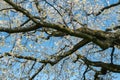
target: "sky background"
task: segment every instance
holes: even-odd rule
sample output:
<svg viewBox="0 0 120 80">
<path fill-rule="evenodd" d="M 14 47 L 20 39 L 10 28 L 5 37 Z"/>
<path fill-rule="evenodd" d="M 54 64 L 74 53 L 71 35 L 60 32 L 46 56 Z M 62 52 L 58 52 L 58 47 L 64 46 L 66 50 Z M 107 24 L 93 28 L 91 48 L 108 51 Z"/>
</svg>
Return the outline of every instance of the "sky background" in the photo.
<svg viewBox="0 0 120 80">
<path fill-rule="evenodd" d="M 33 41 L 28 38 L 27 38 L 24 36 L 20 34 L 13 34 L 15 35 L 10 35 L 8 38 L 7 37 L 4 43 L 5 43 L 5 45 L 0 43 L 0 53 L 9 52 L 15 43 L 15 45 L 20 45 L 19 43 L 19 41 L 22 41 L 20 42 L 22 45 L 20 46 L 24 46 L 25 45 L 30 51 L 25 50 L 27 51 L 20 52 L 20 55 L 22 52 L 22 54 L 27 56 L 28 55 L 32 55 L 34 52 L 34 56 L 38 57 L 43 58 L 42 55 L 42 54 L 36 55 L 40 52 L 43 53 L 45 49 L 46 51 L 47 52 L 43 54 L 49 54 L 50 55 L 56 53 L 56 52 L 59 48 L 64 47 L 61 44 L 71 44 L 67 42 L 69 41 L 62 40 L 62 38 L 54 38 L 56 37 L 50 38 L 50 40 L 49 41 L 43 40 L 45 41 L 41 40 L 37 40 L 40 42 L 40 45 L 34 42 L 34 38 L 29 38 L 32 39 L 33 39 Z M 92 15 L 88 17 L 88 24 L 92 26 L 93 26 L 97 24 L 98 27 L 103 30 L 104 30 L 108 27 L 110 26 L 111 27 L 118 24 L 118 21 L 116 21 L 117 17 L 115 13 L 110 13 L 112 14 L 107 15 L 109 14 L 100 15 L 97 17 L 96 17 Z M 50 67 L 50 65 L 49 65 L 44 68 L 50 71 L 49 74 L 50 77 L 49 80 L 53 80 L 53 76 L 54 76 L 56 75 L 51 73 L 53 72 L 50 70 L 54 67 Z M 106 6 L 117 2 L 119 0 L 102 0 L 102 1 L 106 1 L 104 5 L 106 5 Z M 8 34 L 3 32 L 0 32 L 0 40 L 1 38 L 0 42 L 4 41 L 5 40 L 1 39 L 6 36 L 8 36 Z M 42 74 L 37 75 L 41 77 L 41 80 L 47 80 L 48 76 L 49 75 L 43 74 Z M 0 20 L 0 24 L 4 24 L 1 21 L 2 20 L 11 20 L 7 17 L 3 18 L 3 16 L 0 16 Z M 100 23 L 103 23 L 104 25 L 100 24 L 98 24 L 99 22 L 101 18 L 102 19 L 103 19 L 107 17 L 111 16 L 109 20 L 109 18 L 107 19 L 103 22 Z M 15 15 L 16 16 L 19 15 L 14 13 L 14 12 L 9 12 L 11 17 L 15 17 L 11 19 L 16 19 Z M 32 36 L 30 37 L 33 37 L 37 35 L 40 36 L 38 35 L 43 35 L 48 36 L 45 34 L 43 34 L 39 32 L 37 32 Z M 120 74 L 118 73 L 114 73 L 116 74 L 112 74 L 114 75 L 118 77 L 118 78 L 112 80 L 120 80 Z M 95 57 L 99 58 L 98 57 L 102 55 L 97 56 L 99 55 L 93 55 L 95 56 L 93 57 L 91 58 L 91 56 L 89 57 L 89 56 L 87 57 L 91 59 L 93 60 L 96 58 L 93 58 Z M 30 3 L 26 5 L 26 8 L 31 8 L 32 5 Z M 115 9 L 111 11 L 115 11 L 120 10 L 119 7 L 115 7 Z M 75 41 L 73 42 L 77 42 L 79 39 L 76 40 L 73 36 L 72 38 L 70 39 Z M 116 48 L 115 52 L 116 54 L 120 53 L 120 50 L 117 50 Z M 21 65 L 17 64 L 16 66 L 11 69 L 15 69 L 17 67 Z M 71 76 L 71 80 L 75 80 L 74 78 L 77 76 L 73 76 L 72 78 Z M 108 51 L 104 51 L 107 52 L 111 52 L 111 49 L 106 50 Z M 35 67 L 39 66 L 41 64 L 37 63 Z M 23 20 L 27 20 L 27 18 L 25 17 L 22 18 Z M 81 49 L 86 49 L 86 51 L 88 46 L 85 47 L 84 47 Z M 116 61 L 116 63 L 120 64 L 119 61 Z M 66 60 L 66 65 L 63 66 L 66 66 L 68 62 Z M 64 72 L 60 73 L 64 75 L 65 78 Z M 11 26 L 16 26 L 16 24 L 15 24 Z M 80 48 L 79 52 L 82 52 Z M 106 2 L 107 1 L 109 1 L 109 3 L 106 3 Z M 92 22 L 94 24 L 89 24 Z M 46 49 L 46 46 L 50 46 L 48 47 Z M 35 51 L 33 50 L 37 49 L 37 51 Z M 19 52 L 19 50 L 17 51 L 16 49 L 16 52 Z M 43 72 L 44 74 L 44 69 L 41 73 Z M 78 65 L 74 65 L 78 67 Z M 37 80 L 37 76 L 35 79 Z M 22 36 L 19 36 L 17 35 L 21 35 Z M 59 46 L 57 45 L 61 45 L 62 46 Z M 14 74 L 17 73 L 16 71 Z M 74 13 L 77 14 L 77 12 Z M 30 46 L 31 44 L 32 46 L 32 47 Z M 115 23 L 113 24 L 110 23 Z M 31 53 L 29 52 L 32 51 Z M 28 53 L 26 54 L 23 53 Z M 59 63 L 58 65 L 60 65 Z M 73 65 L 72 63 L 71 65 Z M 78 72 L 77 70 L 76 72 Z M 84 14 L 83 15 L 84 17 Z M 15 41 L 17 42 L 14 42 Z M 104 62 L 104 59 L 103 60 Z M 83 69 L 84 71 L 84 68 Z M 78 77 L 78 74 L 77 75 Z"/>
</svg>

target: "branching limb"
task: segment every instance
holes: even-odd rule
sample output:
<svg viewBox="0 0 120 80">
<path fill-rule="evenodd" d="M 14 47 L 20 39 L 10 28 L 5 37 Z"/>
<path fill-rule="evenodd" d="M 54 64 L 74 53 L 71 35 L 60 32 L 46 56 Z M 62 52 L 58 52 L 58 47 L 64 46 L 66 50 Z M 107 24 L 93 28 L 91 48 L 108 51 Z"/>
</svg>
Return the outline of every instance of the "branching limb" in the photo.
<svg viewBox="0 0 120 80">
<path fill-rule="evenodd" d="M 81 28 L 82 31 L 75 31 L 71 29 L 65 27 L 65 25 L 60 24 L 56 24 L 45 22 L 39 21 L 35 18 L 26 10 L 19 6 L 18 6 L 11 1 L 9 0 L 4 0 L 13 7 L 18 11 L 19 11 L 25 15 L 29 18 L 35 23 L 37 24 L 31 27 L 16 29 L 11 30 L 7 28 L 8 29 L 4 28 L 0 28 L 0 31 L 9 32 L 7 33 L 24 32 L 34 30 L 39 28 L 42 27 L 55 29 L 59 31 L 63 32 L 72 36 L 78 37 L 82 38 L 87 39 L 92 42 L 99 46 L 103 49 L 105 50 L 106 49 L 114 45 L 112 43 L 116 41 L 114 40 L 116 37 L 116 35 L 114 38 L 112 36 L 115 34 L 108 32 L 97 30 L 92 30 L 88 28 L 84 29 L 85 28 Z M 117 37 L 119 36 L 120 36 L 119 34 Z M 110 35 L 111 35 L 113 35 L 111 36 Z M 119 42 L 119 39 L 118 40 Z"/>
<path fill-rule="evenodd" d="M 12 56 L 16 58 L 29 60 L 34 61 L 36 61 L 42 63 L 46 63 L 44 64 L 49 63 L 52 65 L 54 65 L 64 58 L 70 55 L 80 48 L 90 42 L 87 40 L 83 40 L 77 43 L 77 44 L 73 46 L 73 48 L 63 53 L 56 54 L 49 56 L 51 57 L 45 60 L 43 60 L 30 56 L 23 56 L 16 54 L 11 53 L 7 53 L 0 55 L 0 58 L 2 58 L 6 56 Z"/>
<path fill-rule="evenodd" d="M 116 3 L 105 7 L 101 9 L 100 10 L 99 12 L 95 14 L 96 13 L 93 13 L 97 16 L 101 14 L 104 10 L 114 7 L 120 5 L 120 1 Z"/>
<path fill-rule="evenodd" d="M 92 13 L 86 15 L 88 16 L 93 15 L 98 16 L 104 11 L 113 7 L 120 5 L 120 1 L 117 2 L 117 3 L 109 5 L 110 6 L 106 6 L 100 9 L 97 13 Z"/>
<path fill-rule="evenodd" d="M 16 10 L 22 13 L 32 20 L 33 22 L 38 23 L 40 22 L 32 16 L 29 12 L 30 11 L 28 11 L 20 6 L 18 6 L 13 2 L 10 0 L 3 0 L 10 5 Z"/>
<path fill-rule="evenodd" d="M 82 59 L 86 65 L 88 65 L 98 67 L 102 67 L 102 68 L 107 70 L 110 71 L 118 73 L 120 73 L 120 65 L 113 64 L 109 63 L 106 63 L 98 61 L 91 61 L 86 58 L 87 57 L 82 56 L 79 54 L 76 55 L 80 58 L 78 59 Z"/>
<path fill-rule="evenodd" d="M 54 8 L 55 12 L 56 10 L 57 12 L 60 16 L 62 19 L 62 20 L 66 27 L 68 27 L 67 24 L 64 19 L 63 16 L 58 9 L 51 4 L 45 0 L 44 0 L 45 2 L 53 8 Z"/>
</svg>

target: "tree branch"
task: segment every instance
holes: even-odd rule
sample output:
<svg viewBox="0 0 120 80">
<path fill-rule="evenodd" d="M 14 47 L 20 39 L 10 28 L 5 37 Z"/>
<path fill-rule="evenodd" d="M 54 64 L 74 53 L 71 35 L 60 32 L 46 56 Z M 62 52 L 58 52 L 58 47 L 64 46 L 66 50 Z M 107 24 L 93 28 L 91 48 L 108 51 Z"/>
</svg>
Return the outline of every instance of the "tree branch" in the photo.
<svg viewBox="0 0 120 80">
<path fill-rule="evenodd" d="M 37 75 L 38 75 L 41 70 L 47 65 L 45 64 L 44 64 L 36 71 L 35 75 L 34 73 L 33 76 L 28 80 L 33 80 L 36 76 Z"/>
<path fill-rule="evenodd" d="M 105 7 L 101 9 L 100 10 L 99 12 L 95 14 L 97 16 L 101 14 L 104 10 L 114 7 L 120 5 L 120 1 L 116 3 Z"/>
<path fill-rule="evenodd" d="M 82 56 L 79 54 L 76 55 L 80 58 L 78 59 L 82 59 L 86 65 L 95 66 L 96 67 L 100 67 L 112 72 L 120 73 L 120 65 L 113 64 L 109 63 L 106 63 L 98 61 L 91 61 L 86 58 L 87 57 Z"/>
<path fill-rule="evenodd" d="M 49 63 L 53 65 L 57 63 L 62 59 L 70 55 L 80 48 L 81 47 L 87 44 L 88 42 L 89 44 L 89 41 L 84 39 L 85 40 L 83 40 L 79 42 L 75 45 L 74 44 L 73 48 L 68 51 L 65 51 L 67 52 L 56 54 L 49 57 L 51 58 L 44 60 L 38 59 L 34 57 L 28 56 L 23 56 L 16 54 L 11 53 L 7 53 L 0 55 L 0 58 L 2 58 L 6 56 L 12 56 L 16 58 L 29 60 L 36 61 L 42 63 L 46 63 L 44 64 Z"/>
<path fill-rule="evenodd" d="M 21 31 L 20 29 L 14 29 L 13 28 L 14 32 L 18 32 L 16 31 L 21 32 L 23 31 L 22 30 L 25 31 L 24 32 L 29 30 L 29 29 L 31 30 L 32 29 L 34 30 L 39 28 L 42 27 L 55 29 L 59 31 L 63 32 L 72 36 L 81 37 L 79 38 L 89 39 L 87 40 L 91 41 L 102 48 L 102 49 L 106 49 L 110 47 L 115 45 L 115 39 L 116 41 L 115 36 L 114 38 L 111 36 L 114 36 L 113 33 L 110 33 L 109 31 L 110 35 L 108 35 L 108 32 L 100 31 L 101 30 L 94 30 L 81 28 L 81 30 L 85 30 L 85 31 L 84 33 L 80 31 L 76 31 L 69 29 L 71 28 L 66 28 L 65 25 L 59 24 L 50 23 L 41 21 L 41 22 L 39 21 L 34 17 L 26 10 L 19 6 L 18 6 L 9 0 L 5 0 L 6 2 L 16 9 L 16 10 L 21 12 L 29 18 L 34 22 L 35 22 L 37 26 L 34 28 L 29 27 L 31 28 L 25 28 L 25 30 L 23 30 L 23 29 L 24 28 L 20 28 L 22 29 Z M 5 29 L 7 30 L 7 31 L 12 33 L 12 30 Z M 5 31 L 5 30 L 1 28 L 0 32 L 1 31 Z M 105 38 L 107 37 L 109 38 L 105 40 L 102 38 Z M 90 34 L 86 32 L 89 30 Z M 93 33 L 92 35 L 93 32 L 90 31 L 94 31 L 94 35 Z M 119 39 L 117 40 L 118 42 L 119 40 Z M 96 35 L 98 36 L 95 36 Z"/>
<path fill-rule="evenodd" d="M 112 50 L 110 57 L 111 55 L 111 64 L 113 64 L 113 56 L 114 58 L 115 47 L 113 47 Z"/>
<path fill-rule="evenodd" d="M 10 5 L 17 11 L 21 12 L 22 13 L 32 20 L 33 22 L 38 23 L 40 22 L 36 19 L 34 18 L 33 17 L 30 13 L 28 13 L 30 12 L 20 6 L 16 5 L 15 3 L 10 0 L 3 0 Z"/>
<path fill-rule="evenodd" d="M 42 27 L 38 25 L 40 24 L 35 24 L 33 25 L 29 26 L 31 27 L 20 27 L 16 28 L 18 27 L 14 28 L 10 28 L 0 27 L 0 30 L 1 32 L 14 33 L 27 32 L 35 30 L 40 28 Z"/>
</svg>

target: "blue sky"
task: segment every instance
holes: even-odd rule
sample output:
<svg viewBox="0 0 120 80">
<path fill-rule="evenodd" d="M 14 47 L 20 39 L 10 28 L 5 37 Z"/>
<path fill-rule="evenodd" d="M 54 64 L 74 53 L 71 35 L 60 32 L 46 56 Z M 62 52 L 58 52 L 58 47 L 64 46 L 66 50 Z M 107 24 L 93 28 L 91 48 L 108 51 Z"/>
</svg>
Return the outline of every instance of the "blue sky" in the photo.
<svg viewBox="0 0 120 80">
<path fill-rule="evenodd" d="M 44 47 L 48 46 L 48 49 L 47 47 L 46 52 L 50 52 L 47 54 L 52 54 L 56 52 L 57 51 L 53 51 L 52 48 L 54 45 L 55 47 L 55 42 L 59 42 L 57 41 L 61 40 L 61 38 L 50 38 L 50 39 L 48 42 L 47 40 L 42 42 L 40 45 L 34 47 L 37 49 L 41 49 L 39 50 L 42 51 L 42 48 L 39 47 L 44 46 L 42 47 L 46 46 Z M 11 43 L 11 39 L 12 41 L 13 39 L 11 36 L 9 37 L 5 40 L 6 44 L 6 45 L 0 47 L 1 51 L 0 49 L 0 53 L 3 52 L 10 51 L 12 46 L 9 45 L 12 45 L 14 43 Z M 108 15 L 108 16 L 112 15 L 112 17 L 110 21 L 109 19 L 103 22 L 105 25 L 106 26 L 99 25 L 97 26 L 101 27 L 101 29 L 105 30 L 107 26 L 108 27 L 111 26 L 111 22 L 114 22 L 116 26 L 117 23 L 118 22 L 113 20 L 116 19 L 116 14 L 115 13 L 113 14 Z M 93 16 L 91 16 L 89 17 L 90 21 L 92 18 L 94 22 L 94 18 L 96 21 L 97 19 L 100 20 L 102 16 L 103 19 L 105 17 L 102 15 L 98 16 L 97 18 Z M 27 44 L 28 49 L 30 49 L 30 47 L 28 45 L 30 44 L 35 45 L 34 41 L 29 41 Z M 23 36 L 21 44 L 22 42 L 23 46 L 25 42 L 26 42 L 27 38 Z M 115 74 L 112 74 L 118 77 L 119 78 L 113 80 L 120 80 L 120 74 L 119 73 Z M 115 3 L 119 0 L 107 0 L 110 1 L 110 4 Z M 0 36 L 4 36 L 2 35 L 6 36 L 9 34 L 1 32 Z M 11 17 L 12 16 L 16 16 L 18 14 L 14 14 L 14 12 L 10 12 Z M 4 19 L 10 20 L 7 18 L 0 17 L 0 20 L 6 20 Z M 52 80 L 52 75 L 53 77 L 54 75 L 55 74 L 51 75 L 50 74 L 51 79 L 48 80 Z M 73 77 L 75 76 L 71 77 L 71 80 L 74 80 L 75 77 Z M 42 80 L 46 78 L 47 78 L 45 74 L 43 78 Z M 119 50 L 116 50 L 115 53 L 119 53 Z M 38 33 L 35 34 L 37 35 L 42 34 L 38 32 Z M 95 25 L 96 24 L 99 22 L 95 21 Z M 64 42 L 62 43 L 66 43 L 68 41 L 65 42 L 63 39 Z M 8 49 L 8 44 L 10 47 Z M 44 74 L 40 75 L 41 76 L 43 76 L 43 75 Z M 27 19 L 26 16 L 25 19 Z M 57 45 L 56 48 L 58 48 Z M 28 6 L 29 7 L 32 5 Z M 118 8 L 120 7 L 115 7 Z M 27 55 L 29 54 L 24 54 Z M 104 1 L 106 0 L 102 0 Z M 111 50 L 110 48 L 109 50 Z M 17 66 L 19 66 L 18 64 Z M 46 34 L 45 35 L 46 37 Z"/>
</svg>

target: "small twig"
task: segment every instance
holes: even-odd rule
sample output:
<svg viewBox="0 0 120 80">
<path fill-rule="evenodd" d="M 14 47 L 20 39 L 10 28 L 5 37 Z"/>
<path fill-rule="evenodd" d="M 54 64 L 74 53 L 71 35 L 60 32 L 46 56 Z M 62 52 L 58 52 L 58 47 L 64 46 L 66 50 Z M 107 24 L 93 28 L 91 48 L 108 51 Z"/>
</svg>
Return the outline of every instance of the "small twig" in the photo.
<svg viewBox="0 0 120 80">
<path fill-rule="evenodd" d="M 5 9 L 1 9 L 0 11 L 8 10 L 13 9 L 15 8 L 3 8 Z"/>
<path fill-rule="evenodd" d="M 33 80 L 39 73 L 46 65 L 47 64 L 43 64 L 36 72 L 34 75 L 33 73 L 33 76 L 28 80 Z"/>
<path fill-rule="evenodd" d="M 21 27 L 23 26 L 30 21 L 30 19 L 27 20 L 23 23 L 19 26 Z"/>
<path fill-rule="evenodd" d="M 88 71 L 89 67 L 88 65 L 83 74 L 83 80 L 86 80 L 86 76 L 85 75 Z"/>
<path fill-rule="evenodd" d="M 114 7 L 120 5 L 120 1 L 116 3 L 105 7 L 101 9 L 100 10 L 99 12 L 95 14 L 94 12 L 95 16 L 96 16 L 100 15 L 104 10 Z"/>
<path fill-rule="evenodd" d="M 54 11 L 55 9 L 60 16 L 61 16 L 62 20 L 66 27 L 68 27 L 67 24 L 63 18 L 62 13 L 61 15 L 60 11 L 51 4 L 45 0 L 45 2 L 53 8 L 54 8 Z"/>
<path fill-rule="evenodd" d="M 111 57 L 111 64 L 113 64 L 113 57 L 115 49 L 115 47 L 112 48 Z"/>
<path fill-rule="evenodd" d="M 29 71 L 28 72 L 29 75 L 31 71 L 36 63 L 36 62 L 35 60 L 31 67 Z"/>
</svg>

